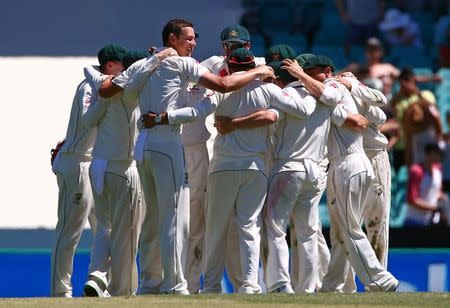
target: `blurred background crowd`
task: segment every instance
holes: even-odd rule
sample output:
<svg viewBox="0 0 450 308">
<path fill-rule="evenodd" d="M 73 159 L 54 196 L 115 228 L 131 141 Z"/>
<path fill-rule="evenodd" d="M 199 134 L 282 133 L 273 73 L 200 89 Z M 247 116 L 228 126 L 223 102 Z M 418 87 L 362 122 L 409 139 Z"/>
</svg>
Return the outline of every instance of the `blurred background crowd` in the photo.
<svg viewBox="0 0 450 308">
<path fill-rule="evenodd" d="M 241 0 L 245 10 L 240 21 L 252 34 L 252 49 L 256 55 L 263 55 L 265 49 L 274 44 L 285 43 L 295 47 L 299 53 L 308 52 L 326 55 L 333 59 L 339 71 L 351 71 L 361 81 L 371 87 L 381 90 L 390 101 L 384 111 L 389 119 L 380 129 L 389 139 L 388 147 L 392 166 L 392 193 L 391 226 L 448 224 L 440 204 L 447 201 L 450 188 L 450 2 L 445 0 L 265 0 Z"/>
</svg>

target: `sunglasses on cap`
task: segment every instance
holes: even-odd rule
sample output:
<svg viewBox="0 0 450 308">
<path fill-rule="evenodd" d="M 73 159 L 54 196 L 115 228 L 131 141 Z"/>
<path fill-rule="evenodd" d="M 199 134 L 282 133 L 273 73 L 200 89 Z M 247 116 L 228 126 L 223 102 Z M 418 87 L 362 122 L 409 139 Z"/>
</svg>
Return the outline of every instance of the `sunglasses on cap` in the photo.
<svg viewBox="0 0 450 308">
<path fill-rule="evenodd" d="M 246 43 L 230 41 L 226 42 L 224 42 L 222 43 L 223 47 L 227 49 L 232 51 L 233 50 L 239 48 L 245 47 Z"/>
</svg>

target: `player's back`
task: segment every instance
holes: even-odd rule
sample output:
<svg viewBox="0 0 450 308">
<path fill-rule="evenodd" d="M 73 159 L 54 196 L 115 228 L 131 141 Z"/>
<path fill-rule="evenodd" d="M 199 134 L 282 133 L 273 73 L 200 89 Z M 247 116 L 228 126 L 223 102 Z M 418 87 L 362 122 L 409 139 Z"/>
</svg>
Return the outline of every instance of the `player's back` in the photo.
<svg viewBox="0 0 450 308">
<path fill-rule="evenodd" d="M 309 159 L 318 162 L 324 151 L 330 128 L 330 117 L 333 109 L 315 100 L 303 86 L 296 81 L 284 88 L 284 91 L 292 96 L 299 96 L 304 100 L 309 97 L 309 103 L 315 105 L 314 111 L 306 118 L 300 118 L 288 113 L 281 112 L 278 120 L 276 124 L 275 136 L 277 141 L 273 155 L 276 160 L 295 160 L 300 161 L 305 159 Z"/>
<path fill-rule="evenodd" d="M 92 101 L 92 89 L 87 80 L 83 80 L 77 87 L 73 101 L 66 135 L 66 141 L 62 147 L 60 152 L 72 152 L 85 155 L 91 155 L 97 132 L 97 128 L 84 125 L 81 119 L 85 110 L 82 109 L 87 109 Z"/>
<path fill-rule="evenodd" d="M 363 144 L 363 138 L 361 133 L 344 126 L 332 125 L 328 141 L 328 149 L 329 157 L 331 158 L 335 156 L 344 156 L 357 153 L 364 153 Z M 342 105 L 348 114 L 357 114 L 358 112 L 356 105 L 349 91 L 342 84 L 332 81 L 325 81 L 325 84 L 329 84 L 329 86 L 336 87 L 342 94 L 342 98 L 338 105 Z"/>
<path fill-rule="evenodd" d="M 239 90 L 230 93 L 222 94 L 217 94 L 218 103 L 218 107 L 215 113 L 216 116 L 224 116 L 232 118 L 242 117 L 261 110 L 265 110 L 269 107 L 270 101 L 268 93 L 264 83 L 258 80 L 254 80 Z M 224 135 L 220 135 L 216 138 L 214 146 L 214 154 L 236 157 L 242 157 L 258 155 L 262 155 L 266 150 L 267 146 L 266 144 L 268 132 L 268 127 L 260 127 L 256 128 L 235 130 L 230 133 Z"/>
</svg>

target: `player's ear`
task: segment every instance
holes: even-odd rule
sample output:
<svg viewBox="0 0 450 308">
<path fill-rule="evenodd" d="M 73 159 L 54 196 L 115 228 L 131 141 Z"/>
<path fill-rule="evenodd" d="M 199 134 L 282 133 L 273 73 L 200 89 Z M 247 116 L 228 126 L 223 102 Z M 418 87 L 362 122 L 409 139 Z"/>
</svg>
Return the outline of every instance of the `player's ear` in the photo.
<svg viewBox="0 0 450 308">
<path fill-rule="evenodd" d="M 252 43 L 248 42 L 244 44 L 244 47 L 248 49 L 251 49 L 251 44 Z"/>
<path fill-rule="evenodd" d="M 176 39 L 176 37 L 174 33 L 170 33 L 168 38 L 169 42 L 173 43 Z"/>
</svg>

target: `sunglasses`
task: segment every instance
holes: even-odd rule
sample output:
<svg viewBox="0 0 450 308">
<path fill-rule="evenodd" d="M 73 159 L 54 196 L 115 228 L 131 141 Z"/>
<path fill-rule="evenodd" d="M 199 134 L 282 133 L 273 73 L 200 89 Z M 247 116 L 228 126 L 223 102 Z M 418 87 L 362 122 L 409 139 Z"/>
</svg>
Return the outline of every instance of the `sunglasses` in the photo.
<svg viewBox="0 0 450 308">
<path fill-rule="evenodd" d="M 232 50 L 239 48 L 245 47 L 245 44 L 243 43 L 238 42 L 234 42 L 230 41 L 231 42 L 224 42 L 222 43 L 223 47 L 227 49 Z"/>
</svg>

